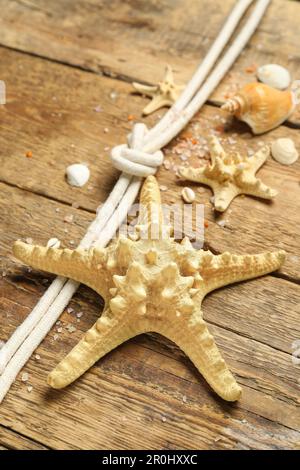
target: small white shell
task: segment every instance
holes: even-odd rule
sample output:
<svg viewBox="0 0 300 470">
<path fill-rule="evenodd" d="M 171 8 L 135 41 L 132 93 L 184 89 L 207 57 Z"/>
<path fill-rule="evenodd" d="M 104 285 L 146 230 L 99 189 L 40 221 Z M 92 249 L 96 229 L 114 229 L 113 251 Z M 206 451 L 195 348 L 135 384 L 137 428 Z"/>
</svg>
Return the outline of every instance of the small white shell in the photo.
<svg viewBox="0 0 300 470">
<path fill-rule="evenodd" d="M 54 248 L 59 248 L 60 246 L 60 240 L 59 240 L 56 238 L 52 238 L 48 240 L 47 245 L 48 249 L 49 247 Z"/>
<path fill-rule="evenodd" d="M 276 139 L 272 144 L 271 149 L 273 158 L 280 163 L 284 165 L 290 165 L 297 161 L 299 155 L 294 143 L 292 139 L 286 138 Z"/>
<path fill-rule="evenodd" d="M 81 187 L 85 184 L 86 184 L 89 179 L 90 175 L 90 171 L 88 167 L 84 164 L 72 164 L 66 168 L 66 175 L 68 183 L 72 186 Z"/>
<path fill-rule="evenodd" d="M 190 188 L 188 187 L 184 187 L 181 193 L 182 199 L 187 203 L 192 203 L 195 199 L 195 195 L 194 191 Z"/>
<path fill-rule="evenodd" d="M 258 68 L 257 73 L 257 77 L 259 81 L 274 88 L 281 90 L 284 90 L 288 88 L 291 82 L 291 77 L 289 71 L 283 67 L 277 64 L 267 64 Z"/>
</svg>

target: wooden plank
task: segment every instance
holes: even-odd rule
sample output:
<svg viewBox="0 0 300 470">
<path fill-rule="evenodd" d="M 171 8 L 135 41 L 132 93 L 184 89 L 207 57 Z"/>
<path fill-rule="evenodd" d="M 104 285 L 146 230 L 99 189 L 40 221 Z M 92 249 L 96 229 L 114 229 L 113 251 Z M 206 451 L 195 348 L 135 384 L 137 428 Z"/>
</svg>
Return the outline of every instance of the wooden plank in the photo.
<svg viewBox="0 0 300 470">
<path fill-rule="evenodd" d="M 32 440 L 15 432 L 10 429 L 0 426 L 0 450 L 46 450 L 47 448 L 39 443 Z"/>
<path fill-rule="evenodd" d="M 0 44 L 84 68 L 98 73 L 102 72 L 119 76 L 135 78 L 149 82 L 156 81 L 162 74 L 166 63 L 171 63 L 180 82 L 188 80 L 196 66 L 204 56 L 234 4 L 234 0 L 221 1 L 197 0 L 189 0 L 187 9 L 186 0 L 144 1 L 121 1 L 99 2 L 95 0 L 69 0 L 48 2 L 44 0 L 14 0 L 9 2 L 1 0 L 0 5 L 2 13 L 0 21 Z M 291 1 L 273 0 L 264 18 L 248 48 L 252 60 L 259 61 L 259 53 L 261 58 L 284 61 L 290 57 L 289 68 L 296 73 L 299 59 L 299 43 L 298 20 L 300 5 Z M 280 47 L 275 50 L 274 45 L 280 43 Z"/>
<path fill-rule="evenodd" d="M 127 118 L 128 114 L 138 116 L 145 99 L 130 95 L 130 86 L 122 82 L 90 74 L 2 49 L 1 54 L 0 71 L 8 86 L 8 103 L 0 109 L 2 116 L 0 142 L 1 178 L 6 182 L 69 204 L 75 203 L 93 212 L 99 203 L 105 200 L 119 173 L 112 166 L 107 155 L 107 148 L 125 141 L 126 133 L 132 128 Z M 225 215 L 226 227 L 221 229 L 209 202 L 211 190 L 200 188 L 195 202 L 205 204 L 205 217 L 211 222 L 206 232 L 206 244 L 216 251 L 258 252 L 267 249 L 285 248 L 289 255 L 282 269 L 282 274 L 299 281 L 299 269 L 300 249 L 297 239 L 299 223 L 297 208 L 297 201 L 300 161 L 290 167 L 284 167 L 270 159 L 259 174 L 265 183 L 279 190 L 279 194 L 272 204 L 251 198 L 237 198 Z M 262 143 L 269 143 L 278 137 L 290 137 L 300 146 L 300 132 L 282 126 L 264 136 L 252 137 L 245 126 L 228 122 L 226 129 L 218 134 L 227 148 L 245 152 L 250 149 L 257 150 Z M 211 133 L 224 128 L 225 113 L 207 105 L 188 128 L 196 139 L 207 137 Z M 92 176 L 89 184 L 83 188 L 71 188 L 64 180 L 64 172 L 67 165 L 79 161 L 88 161 Z M 164 202 L 181 202 L 181 192 L 184 182 L 178 182 L 173 172 L 161 167 L 158 172 L 159 183 L 169 188 L 163 195 Z M 166 152 L 166 159 L 177 167 L 183 163 L 178 152 L 178 142 L 174 141 Z M 199 164 L 199 146 L 195 146 L 190 159 L 191 165 Z M 99 101 L 104 111 L 97 113 L 93 110 Z M 149 117 L 143 121 L 151 126 L 156 117 Z M 118 96 L 116 102 L 110 98 L 110 93 L 114 90 Z M 27 149 L 34 153 L 31 159 L 25 157 Z M 47 88 L 43 85 L 47 75 Z M 22 75 L 18 75 L 17 70 L 23 70 Z M 246 236 L 241 238 L 241 229 Z M 105 128 L 110 129 L 108 133 L 103 132 Z M 196 185 L 188 184 L 195 189 Z M 68 93 L 65 88 L 67 83 Z"/>
<path fill-rule="evenodd" d="M 24 370 L 29 373 L 29 381 L 25 383 L 18 379 L 1 407 L 0 423 L 48 446 L 56 448 L 195 448 L 293 448 L 299 437 L 298 429 L 300 424 L 298 379 L 299 371 L 291 364 L 290 342 L 299 337 L 298 313 L 295 306 L 299 305 L 300 287 L 290 282 L 268 276 L 262 279 L 220 290 L 206 299 L 204 306 L 205 316 L 227 361 L 243 387 L 243 399 L 236 405 L 225 404 L 214 396 L 197 372 L 176 346 L 157 335 L 144 335 L 127 343 L 108 355 L 72 386 L 62 392 L 50 391 L 45 382 L 46 375 L 57 362 L 78 340 L 82 334 L 97 318 L 101 304 L 98 297 L 87 288 L 81 287 L 71 304 L 75 311 L 85 312 L 78 323 L 74 313 L 65 312 L 61 318 L 63 331 L 59 333 L 55 327 L 36 352 L 41 358 L 33 357 Z M 12 242 L 17 235 L 25 238 L 29 230 L 34 239 L 48 240 L 51 229 L 46 219 L 55 212 L 61 219 L 68 209 L 75 212 L 77 223 L 69 227 L 75 240 L 92 214 L 74 208 L 70 209 L 63 204 L 2 184 L 0 189 L 3 197 L 5 219 L 4 228 L 5 238 L 1 237 L 1 248 L 6 260 L 5 267 L 6 274 L 2 279 L 0 316 L 1 322 L 1 339 L 5 340 L 35 304 L 45 288 L 44 275 L 18 266 L 7 256 Z M 65 328 L 70 322 L 78 329 L 70 335 Z M 58 220 L 55 225 L 59 226 L 58 236 L 64 236 L 62 225 Z M 147 425 L 147 436 L 143 437 L 142 428 Z M 27 208 L 32 208 L 31 217 L 26 216 Z M 12 221 L 9 215 L 8 206 L 15 217 Z M 33 390 L 28 392 L 27 385 L 33 385 Z M 285 292 L 285 296 L 280 296 L 277 292 Z M 241 302 L 247 298 L 247 306 Z M 58 334 L 58 339 L 54 341 L 54 334 Z"/>
</svg>

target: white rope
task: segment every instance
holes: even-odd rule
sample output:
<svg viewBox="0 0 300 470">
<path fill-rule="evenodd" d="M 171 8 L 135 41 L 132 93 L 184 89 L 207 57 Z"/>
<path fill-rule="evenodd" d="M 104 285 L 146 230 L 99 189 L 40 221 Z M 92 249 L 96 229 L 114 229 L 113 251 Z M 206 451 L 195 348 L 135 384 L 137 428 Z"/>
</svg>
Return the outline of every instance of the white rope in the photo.
<svg viewBox="0 0 300 470">
<path fill-rule="evenodd" d="M 142 181 L 141 176 L 147 175 L 141 171 L 155 171 L 154 161 L 159 165 L 163 158 L 159 149 L 167 143 L 181 130 L 209 96 L 213 89 L 223 77 L 256 28 L 270 0 L 258 0 L 256 7 L 247 23 L 235 42 L 209 79 L 183 112 L 178 115 L 174 114 L 174 108 L 168 113 L 172 120 L 165 119 L 164 127 L 159 125 L 147 134 L 143 128 L 144 138 L 136 144 L 115 147 L 111 156 L 112 162 L 122 170 L 133 170 L 130 175 L 122 173 L 108 199 L 97 213 L 97 217 L 90 226 L 80 245 L 86 249 L 96 242 L 98 246 L 105 246 L 113 236 L 126 214 L 137 196 Z M 73 281 L 57 277 L 31 313 L 3 347 L 0 352 L 0 362 L 4 370 L 0 378 L 0 403 L 20 370 L 57 320 L 77 289 L 79 284 Z M 188 102 L 203 81 L 203 76 L 207 74 L 229 38 L 233 32 L 239 20 L 252 1 L 246 0 L 240 0 L 229 17 L 218 38 L 213 45 L 206 58 L 197 71 L 198 79 L 193 78 L 188 85 L 188 93 L 183 93 L 179 99 L 183 103 Z M 135 138 L 142 128 L 138 123 L 134 128 Z M 226 37 L 220 37 L 225 30 Z M 162 127 L 166 130 L 160 136 Z M 118 213 L 114 210 L 119 204 Z M 196 87 L 196 80 L 200 81 Z M 211 53 L 213 58 L 208 58 Z"/>
</svg>

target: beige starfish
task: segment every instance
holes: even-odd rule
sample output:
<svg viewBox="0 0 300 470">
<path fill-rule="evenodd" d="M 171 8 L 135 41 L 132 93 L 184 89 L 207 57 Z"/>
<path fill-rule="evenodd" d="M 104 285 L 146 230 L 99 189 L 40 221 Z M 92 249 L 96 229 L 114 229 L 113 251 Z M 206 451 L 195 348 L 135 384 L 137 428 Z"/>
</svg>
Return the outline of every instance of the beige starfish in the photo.
<svg viewBox="0 0 300 470">
<path fill-rule="evenodd" d="M 272 199 L 277 195 L 277 191 L 270 188 L 264 184 L 254 175 L 267 159 L 270 153 L 270 146 L 264 146 L 251 157 L 241 155 L 237 153 L 231 155 L 226 153 L 216 137 L 212 136 L 210 140 L 211 164 L 201 168 L 182 168 L 178 171 L 182 177 L 191 181 L 202 183 L 211 187 L 214 193 L 214 206 L 216 210 L 222 212 L 226 210 L 234 198 L 241 194 L 245 194 L 267 199 Z"/>
<path fill-rule="evenodd" d="M 73 382 L 103 356 L 128 339 L 145 332 L 157 332 L 172 340 L 185 352 L 217 394 L 226 400 L 233 401 L 239 398 L 241 390 L 224 361 L 202 317 L 201 306 L 203 298 L 211 291 L 231 283 L 257 277 L 278 269 L 284 261 L 285 255 L 283 251 L 271 252 L 255 255 L 232 255 L 227 252 L 220 255 L 213 255 L 210 251 L 195 250 L 187 238 L 178 244 L 170 235 L 170 228 L 163 224 L 160 195 L 156 178 L 150 175 L 146 180 L 143 186 L 140 199 L 141 207 L 137 229 L 139 238 L 135 241 L 125 238 L 119 238 L 106 248 L 95 248 L 85 251 L 81 249 L 70 250 L 35 246 L 18 241 L 14 245 L 14 253 L 18 258 L 36 268 L 71 278 L 87 285 L 100 294 L 105 300 L 104 312 L 83 338 L 49 375 L 48 382 L 53 388 L 61 388 Z"/>
<path fill-rule="evenodd" d="M 182 86 L 175 85 L 172 70 L 170 66 L 167 65 L 165 75 L 163 81 L 154 86 L 149 86 L 134 82 L 133 83 L 133 87 L 140 93 L 147 96 L 152 98 L 152 101 L 143 109 L 143 114 L 146 115 L 150 114 L 159 109 L 163 107 L 170 106 L 177 100 L 180 94 L 184 87 Z"/>
</svg>

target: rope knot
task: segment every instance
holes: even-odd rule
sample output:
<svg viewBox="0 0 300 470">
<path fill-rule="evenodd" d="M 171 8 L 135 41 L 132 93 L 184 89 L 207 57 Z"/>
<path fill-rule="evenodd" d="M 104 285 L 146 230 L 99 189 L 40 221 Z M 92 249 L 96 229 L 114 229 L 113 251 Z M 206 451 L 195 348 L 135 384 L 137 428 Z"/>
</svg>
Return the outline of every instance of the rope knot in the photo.
<svg viewBox="0 0 300 470">
<path fill-rule="evenodd" d="M 148 153 L 142 150 L 144 138 L 148 131 L 147 127 L 143 123 L 138 123 L 134 125 L 132 133 L 128 135 L 128 144 L 119 145 L 114 147 L 111 152 L 110 158 L 114 167 L 121 171 L 134 176 L 142 177 L 146 177 L 150 175 L 154 175 L 157 171 L 157 167 L 161 165 L 164 157 L 162 151 L 157 151 L 153 153 Z"/>
</svg>

